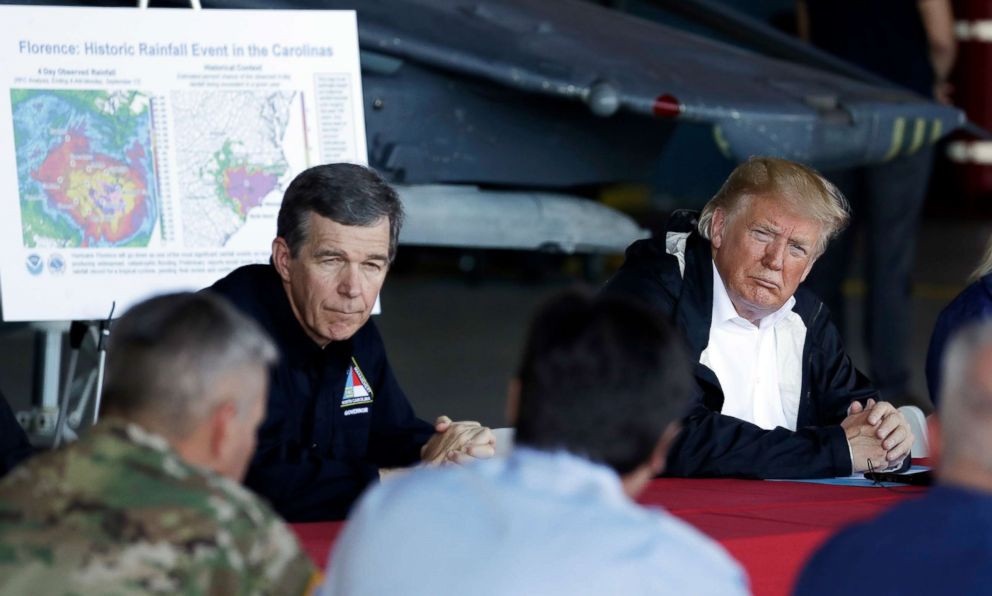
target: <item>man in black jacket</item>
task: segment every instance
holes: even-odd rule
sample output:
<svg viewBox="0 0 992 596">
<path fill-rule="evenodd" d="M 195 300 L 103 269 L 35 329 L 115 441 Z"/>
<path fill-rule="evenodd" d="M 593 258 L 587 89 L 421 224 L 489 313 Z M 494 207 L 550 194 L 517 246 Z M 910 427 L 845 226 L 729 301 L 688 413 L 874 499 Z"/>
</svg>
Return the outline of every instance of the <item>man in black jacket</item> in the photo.
<svg viewBox="0 0 992 596">
<path fill-rule="evenodd" d="M 26 434 L 18 422 L 4 396 L 0 392 L 0 478 L 36 451 L 29 442 Z"/>
<path fill-rule="evenodd" d="M 872 468 L 883 469 L 897 465 L 908 455 L 914 438 L 903 416 L 890 404 L 877 401 L 877 392 L 853 366 L 821 301 L 798 287 L 830 240 L 845 226 L 849 218 L 846 200 L 831 184 L 806 166 L 774 158 L 752 158 L 737 168 L 699 216 L 681 211 L 672 216 L 665 237 L 639 241 L 627 249 L 626 262 L 605 290 L 636 296 L 664 312 L 683 333 L 696 364 L 697 400 L 684 422 L 684 432 L 669 454 L 668 473 L 685 476 L 736 476 L 766 478 L 801 478 L 838 476 Z"/>
<path fill-rule="evenodd" d="M 308 169 L 295 178 L 287 190 L 278 217 L 270 264 L 241 267 L 211 287 L 261 324 L 276 341 L 282 358 L 272 372 L 266 417 L 258 432 L 258 447 L 245 479 L 246 485 L 269 499 L 277 511 L 291 522 L 343 518 L 360 492 L 384 470 L 419 463 L 457 462 L 493 455 L 494 440 L 491 431 L 475 422 L 453 422 L 443 415 L 432 425 L 417 418 L 391 370 L 380 334 L 369 316 L 395 254 L 403 210 L 394 190 L 371 170 L 352 164 L 329 164 Z"/>
</svg>

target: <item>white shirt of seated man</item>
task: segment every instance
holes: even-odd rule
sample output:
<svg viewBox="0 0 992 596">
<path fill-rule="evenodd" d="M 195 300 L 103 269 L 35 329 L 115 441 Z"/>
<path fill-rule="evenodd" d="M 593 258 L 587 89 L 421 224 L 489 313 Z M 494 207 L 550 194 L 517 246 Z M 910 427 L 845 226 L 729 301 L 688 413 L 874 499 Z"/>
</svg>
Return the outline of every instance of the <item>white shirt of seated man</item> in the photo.
<svg viewBox="0 0 992 596">
<path fill-rule="evenodd" d="M 717 376 L 724 394 L 722 413 L 753 423 L 761 428 L 770 430 L 779 427 L 796 430 L 802 378 L 801 359 L 807 329 L 798 314 L 791 311 L 796 299 L 791 296 L 781 308 L 762 318 L 755 324 L 740 316 L 734 306 L 715 265 L 713 271 L 713 304 L 709 340 L 706 348 L 700 356 L 700 362 L 711 369 Z"/>
</svg>

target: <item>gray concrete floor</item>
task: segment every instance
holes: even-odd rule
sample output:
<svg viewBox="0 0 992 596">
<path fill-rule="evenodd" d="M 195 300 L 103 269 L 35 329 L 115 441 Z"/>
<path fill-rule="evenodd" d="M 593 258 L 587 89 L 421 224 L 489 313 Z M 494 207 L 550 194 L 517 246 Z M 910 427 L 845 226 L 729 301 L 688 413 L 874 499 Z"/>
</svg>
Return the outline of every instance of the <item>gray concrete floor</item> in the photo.
<svg viewBox="0 0 992 596">
<path fill-rule="evenodd" d="M 470 280 L 454 267 L 433 267 L 429 273 L 416 264 L 395 273 L 387 282 L 382 298 L 384 313 L 376 319 L 385 338 L 394 369 L 419 414 L 426 419 L 443 413 L 457 419 L 475 419 L 492 426 L 504 426 L 504 400 L 507 380 L 515 368 L 528 319 L 534 309 L 547 295 L 581 281 L 580 276 L 557 272 L 536 281 L 522 281 L 511 260 L 502 262 L 497 273 L 484 271 Z M 992 223 L 929 221 L 922 225 L 915 277 L 913 335 L 911 350 L 912 391 L 925 400 L 926 392 L 923 367 L 930 331 L 940 309 L 965 285 L 965 279 L 977 261 L 992 230 Z M 16 410 L 26 408 L 30 403 L 32 387 L 33 333 L 28 327 L 7 325 L 0 328 L 0 387 Z M 868 369 L 858 327 L 862 318 L 859 297 L 864 292 L 856 274 L 846 285 L 850 317 L 847 333 L 849 353 L 861 369 Z M 85 355 L 81 365 L 92 365 L 94 358 Z"/>
</svg>

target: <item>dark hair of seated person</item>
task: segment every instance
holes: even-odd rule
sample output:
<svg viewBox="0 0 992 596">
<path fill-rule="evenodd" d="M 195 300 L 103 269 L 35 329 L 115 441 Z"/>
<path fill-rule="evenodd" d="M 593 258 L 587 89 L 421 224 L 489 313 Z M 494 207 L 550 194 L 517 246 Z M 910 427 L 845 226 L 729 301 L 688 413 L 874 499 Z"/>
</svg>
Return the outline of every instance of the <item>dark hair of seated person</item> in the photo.
<svg viewBox="0 0 992 596">
<path fill-rule="evenodd" d="M 622 476 L 648 461 L 666 428 L 685 413 L 691 383 L 690 366 L 679 336 L 663 319 L 645 307 L 620 297 L 592 297 L 574 290 L 550 301 L 540 309 L 530 328 L 517 378 L 520 384 L 515 444 L 548 451 L 564 450 L 609 466 Z"/>
<path fill-rule="evenodd" d="M 390 230 L 389 259 L 395 258 L 399 234 L 404 217 L 402 205 L 396 192 L 372 169 L 359 165 L 344 163 L 334 163 L 312 167 L 297 175 L 289 186 L 284 196 L 277 219 L 277 235 L 286 241 L 292 257 L 297 257 L 307 238 L 310 214 L 315 214 L 329 219 L 339 224 L 351 226 L 375 226 L 384 218 L 388 219 Z"/>
<path fill-rule="evenodd" d="M 25 432 L 16 419 L 5 397 L 0 392 L 0 478 L 36 451 L 31 445 Z"/>
</svg>

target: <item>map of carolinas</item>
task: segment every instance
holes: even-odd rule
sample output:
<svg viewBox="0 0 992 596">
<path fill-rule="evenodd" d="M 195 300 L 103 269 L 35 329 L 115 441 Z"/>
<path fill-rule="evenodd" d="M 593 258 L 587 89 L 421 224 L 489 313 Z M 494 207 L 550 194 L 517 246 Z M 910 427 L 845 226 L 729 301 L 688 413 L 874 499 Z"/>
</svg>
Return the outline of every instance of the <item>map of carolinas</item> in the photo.
<svg viewBox="0 0 992 596">
<path fill-rule="evenodd" d="M 148 95 L 134 91 L 11 89 L 11 95 L 24 247 L 143 247 L 149 245 L 159 212 L 153 150 L 151 109 Z"/>
<path fill-rule="evenodd" d="M 183 149 L 176 155 L 182 208 L 184 246 L 192 247 L 222 247 L 246 222 L 250 211 L 261 205 L 270 194 L 277 202 L 281 195 L 280 180 L 290 168 L 283 149 L 295 93 L 242 91 L 230 92 L 177 91 L 172 94 L 172 105 L 177 139 L 181 139 Z"/>
</svg>

